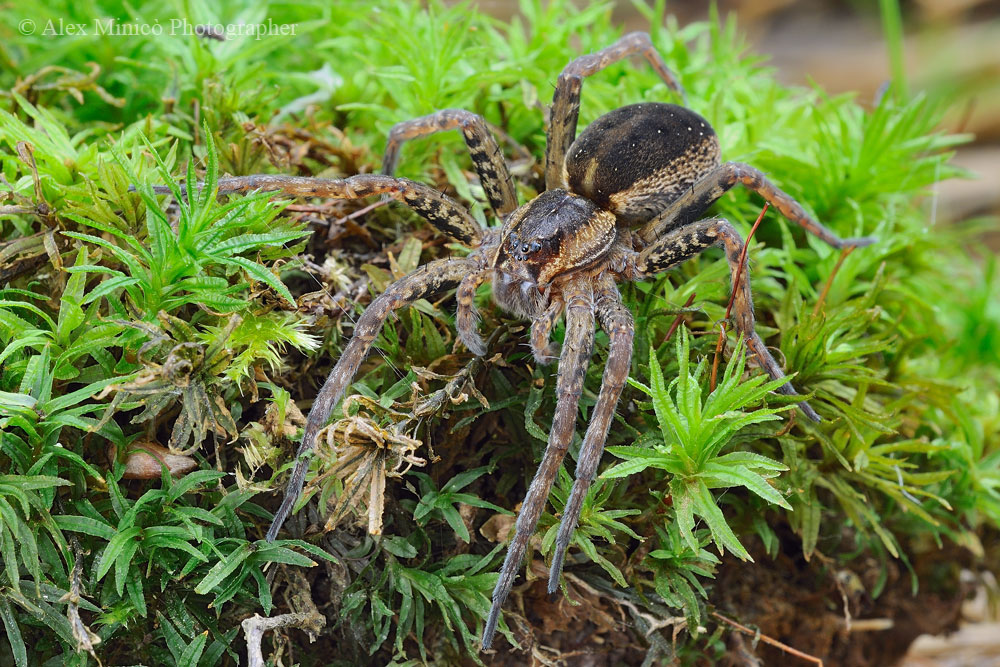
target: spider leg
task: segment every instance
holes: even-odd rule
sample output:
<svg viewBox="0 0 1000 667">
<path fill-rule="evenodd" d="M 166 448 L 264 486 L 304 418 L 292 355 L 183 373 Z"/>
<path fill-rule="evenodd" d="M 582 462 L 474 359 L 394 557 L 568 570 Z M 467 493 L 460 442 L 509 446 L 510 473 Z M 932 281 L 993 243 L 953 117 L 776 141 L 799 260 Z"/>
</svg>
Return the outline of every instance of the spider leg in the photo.
<svg viewBox="0 0 1000 667">
<path fill-rule="evenodd" d="M 467 145 L 481 183 L 494 210 L 501 219 L 517 208 L 517 198 L 513 182 L 503 155 L 489 126 L 483 117 L 461 109 L 445 109 L 426 116 L 398 123 L 390 131 L 383 160 L 382 174 L 391 176 L 397 167 L 401 145 L 407 140 L 451 129 L 460 129 Z"/>
<path fill-rule="evenodd" d="M 754 353 L 762 367 L 773 380 L 785 377 L 780 366 L 767 349 L 754 327 L 755 321 L 748 269 L 745 258 L 741 267 L 740 258 L 744 240 L 730 222 L 720 218 L 712 218 L 695 222 L 670 232 L 640 252 L 635 260 L 635 269 L 643 276 L 667 270 L 697 255 L 710 247 L 717 246 L 724 249 L 731 272 L 731 283 L 736 289 L 733 304 L 732 316 L 736 328 L 745 338 L 748 350 Z M 812 421 L 821 421 L 820 416 L 803 400 L 798 406 Z M 791 383 L 785 383 L 776 391 L 788 395 L 796 395 Z"/>
<path fill-rule="evenodd" d="M 528 542 L 533 534 L 573 435 L 579 402 L 594 340 L 594 308 L 592 287 L 589 281 L 578 280 L 569 282 L 563 293 L 566 305 L 566 334 L 560 358 L 556 389 L 557 403 L 544 456 L 526 495 L 516 522 L 515 534 L 509 546 L 492 598 L 492 604 L 482 638 L 482 649 L 490 648 L 499 620 L 501 608 L 509 593 L 522 562 Z"/>
<path fill-rule="evenodd" d="M 330 179 L 262 174 L 218 179 L 218 194 L 255 191 L 276 191 L 286 195 L 343 199 L 356 199 L 378 194 L 386 194 L 404 203 L 443 233 L 471 245 L 478 245 L 482 239 L 483 229 L 478 223 L 460 204 L 429 186 L 406 179 L 374 174 L 361 174 L 342 179 Z"/>
<path fill-rule="evenodd" d="M 674 74 L 668 69 L 662 57 L 653 45 L 648 34 L 643 32 L 634 32 L 625 35 L 614 44 L 594 53 L 581 56 L 572 61 L 559 75 L 551 109 L 546 152 L 545 183 L 548 190 L 567 187 L 564 162 L 566 154 L 575 138 L 580 106 L 580 96 L 583 78 L 596 73 L 609 65 L 635 54 L 641 54 L 670 88 L 684 98 L 684 91 Z"/>
<path fill-rule="evenodd" d="M 325 424 L 368 353 L 374 340 L 390 313 L 423 298 L 456 286 L 468 274 L 477 268 L 473 260 L 462 258 L 450 258 L 431 262 L 392 284 L 370 304 L 358 320 L 353 336 L 316 397 L 308 416 L 302 441 L 296 455 L 296 463 L 287 485 L 284 498 L 266 535 L 267 541 L 273 541 L 301 494 L 309 464 L 308 453 L 314 449 L 318 432 Z"/>
<path fill-rule="evenodd" d="M 771 183 L 762 172 L 746 164 L 729 162 L 721 164 L 700 179 L 688 190 L 637 232 L 638 237 L 648 244 L 653 243 L 665 233 L 693 222 L 713 203 L 738 183 L 756 192 L 775 207 L 788 219 L 835 248 L 869 245 L 875 241 L 873 237 L 842 239 L 809 215 L 797 201 Z"/>
<path fill-rule="evenodd" d="M 597 315 L 603 329 L 608 333 L 610 341 L 608 357 L 603 376 L 600 393 L 582 444 L 576 470 L 576 477 L 562 517 L 556 542 L 556 547 L 550 568 L 548 590 L 551 594 L 557 590 L 566 552 L 578 522 L 584 500 L 595 477 L 618 401 L 630 370 L 634 332 L 634 323 L 632 315 L 622 302 L 620 294 L 611 276 L 605 275 L 597 287 L 595 298 Z"/>
<path fill-rule="evenodd" d="M 539 365 L 546 365 L 559 355 L 559 345 L 550 339 L 551 333 L 564 308 L 564 303 L 561 297 L 557 295 L 552 298 L 549 305 L 543 313 L 533 321 L 531 329 L 531 346 L 534 358 Z"/>
<path fill-rule="evenodd" d="M 456 292 L 457 311 L 456 316 L 456 330 L 461 341 L 474 355 L 482 357 L 487 353 L 486 346 L 477 329 L 478 313 L 475 306 L 474 299 L 477 290 L 493 273 L 493 269 L 483 269 L 464 276 Z"/>
</svg>

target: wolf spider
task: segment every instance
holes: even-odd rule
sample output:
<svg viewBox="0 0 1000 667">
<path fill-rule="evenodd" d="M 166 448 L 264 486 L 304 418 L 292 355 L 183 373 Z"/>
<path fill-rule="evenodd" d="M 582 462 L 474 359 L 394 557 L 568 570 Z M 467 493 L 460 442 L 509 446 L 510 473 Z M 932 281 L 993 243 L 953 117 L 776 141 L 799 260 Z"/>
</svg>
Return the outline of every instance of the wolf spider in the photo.
<svg viewBox="0 0 1000 667">
<path fill-rule="evenodd" d="M 565 338 L 558 356 L 557 403 L 544 456 L 526 494 L 496 587 L 482 639 L 482 649 L 489 649 L 506 599 L 575 430 L 579 402 L 595 336 L 595 319 L 609 335 L 609 350 L 599 395 L 581 446 L 574 483 L 561 520 L 549 577 L 549 592 L 556 592 L 566 554 L 587 492 L 594 479 L 615 409 L 630 369 L 634 331 L 633 318 L 615 285 L 621 281 L 637 281 L 672 268 L 713 246 L 724 249 L 734 286 L 733 323 L 766 373 L 776 380 L 785 375 L 754 329 L 754 317 L 742 237 L 727 219 L 698 217 L 736 183 L 757 192 L 792 221 L 836 248 L 867 245 L 871 238 L 841 240 L 756 169 L 742 163 L 721 163 L 717 134 L 703 117 L 681 106 L 656 102 L 625 106 L 600 117 L 576 137 L 582 80 L 612 63 L 633 55 L 642 55 L 676 94 L 684 93 L 646 33 L 630 33 L 600 52 L 576 58 L 559 75 L 550 116 L 544 172 L 546 191 L 520 207 L 507 164 L 485 119 L 468 111 L 449 109 L 395 125 L 389 135 L 382 174 L 360 174 L 342 180 L 260 175 L 219 180 L 219 193 L 264 190 L 294 195 L 352 199 L 381 194 L 403 201 L 440 231 L 474 248 L 469 256 L 435 260 L 393 283 L 369 305 L 355 326 L 354 335 L 314 401 L 285 496 L 266 537 L 273 541 L 300 494 L 316 437 L 356 373 L 389 314 L 418 300 L 456 287 L 458 337 L 474 355 L 487 353 L 478 331 L 474 297 L 480 284 L 493 282 L 493 300 L 504 310 L 532 320 L 530 345 L 537 363 L 547 363 L 558 351 L 549 336 L 559 317 L 565 317 Z M 401 145 L 407 140 L 451 129 L 461 130 L 488 201 L 503 223 L 501 228 L 482 228 L 458 202 L 425 185 L 392 175 Z M 797 404 L 806 416 L 819 422 L 819 415 L 804 401 Z M 789 382 L 778 390 L 785 395 L 797 394 Z"/>
</svg>

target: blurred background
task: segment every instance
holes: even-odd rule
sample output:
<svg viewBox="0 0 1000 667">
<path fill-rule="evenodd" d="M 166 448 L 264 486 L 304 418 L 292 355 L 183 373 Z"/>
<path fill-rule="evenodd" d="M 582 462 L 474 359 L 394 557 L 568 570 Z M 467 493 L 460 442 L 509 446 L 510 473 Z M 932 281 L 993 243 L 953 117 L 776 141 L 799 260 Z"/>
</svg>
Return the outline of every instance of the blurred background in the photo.
<svg viewBox="0 0 1000 667">
<path fill-rule="evenodd" d="M 904 0 L 900 5 L 906 85 L 910 92 L 942 97 L 949 109 L 942 131 L 974 134 L 972 142 L 960 148 L 954 162 L 970 171 L 970 180 L 953 180 L 940 184 L 937 217 L 942 221 L 978 219 L 977 232 L 995 252 L 1000 250 L 1000 97 L 1000 0 Z M 716 0 L 719 15 L 734 14 L 753 51 L 768 58 L 782 82 L 793 85 L 817 86 L 831 94 L 855 93 L 860 103 L 871 105 L 891 78 L 892 65 L 886 30 L 878 0 Z M 681 25 L 708 18 L 711 4 L 703 0 L 667 0 L 668 13 L 675 15 Z M 479 8 L 504 20 L 519 13 L 517 0 L 479 0 Z M 614 14 L 626 29 L 644 29 L 645 20 L 628 1 L 618 3 Z"/>
</svg>

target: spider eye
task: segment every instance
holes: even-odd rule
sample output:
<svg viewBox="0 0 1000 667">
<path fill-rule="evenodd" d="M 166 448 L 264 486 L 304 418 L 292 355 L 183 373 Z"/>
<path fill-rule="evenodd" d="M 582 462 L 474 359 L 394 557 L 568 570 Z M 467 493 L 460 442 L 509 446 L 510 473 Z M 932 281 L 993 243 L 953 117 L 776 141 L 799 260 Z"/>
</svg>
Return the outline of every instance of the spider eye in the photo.
<svg viewBox="0 0 1000 667">
<path fill-rule="evenodd" d="M 532 252 L 536 252 L 541 249 L 541 244 L 537 241 L 531 243 L 530 247 L 530 251 Z"/>
<path fill-rule="evenodd" d="M 521 250 L 523 253 L 527 253 L 529 251 L 529 247 L 528 243 L 523 243 L 521 246 Z"/>
</svg>

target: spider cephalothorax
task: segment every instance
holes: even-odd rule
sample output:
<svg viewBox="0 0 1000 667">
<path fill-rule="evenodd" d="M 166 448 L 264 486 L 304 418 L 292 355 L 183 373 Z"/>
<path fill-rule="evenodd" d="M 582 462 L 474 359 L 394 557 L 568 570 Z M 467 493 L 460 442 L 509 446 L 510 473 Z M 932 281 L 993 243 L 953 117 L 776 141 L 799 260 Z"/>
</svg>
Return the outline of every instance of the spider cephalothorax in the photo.
<svg viewBox="0 0 1000 667">
<path fill-rule="evenodd" d="M 536 360 L 544 363 L 558 354 L 557 404 L 544 456 L 524 500 L 494 594 L 482 646 L 490 646 L 506 599 L 573 435 L 597 322 L 608 335 L 609 349 L 600 392 L 579 453 L 575 481 L 563 513 L 550 572 L 549 592 L 557 590 L 564 558 L 588 490 L 595 476 L 615 409 L 630 368 L 634 330 L 632 314 L 623 306 L 617 282 L 638 280 L 666 270 L 714 246 L 724 249 L 735 291 L 732 298 L 732 322 L 763 369 L 775 380 L 785 375 L 756 332 L 742 237 L 727 220 L 698 217 L 737 182 L 757 192 L 789 219 L 835 247 L 866 245 L 870 239 L 842 240 L 809 216 L 796 201 L 770 183 L 760 171 L 740 163 L 721 163 L 718 137 L 703 117 L 678 105 L 651 103 L 626 106 L 602 116 L 575 138 L 582 79 L 627 56 L 640 53 L 677 94 L 682 90 L 645 33 L 631 33 L 601 52 L 577 58 L 559 76 L 548 126 L 544 192 L 520 208 L 507 165 L 485 119 L 469 112 L 449 109 L 396 125 L 389 136 L 382 175 L 364 174 L 340 180 L 255 175 L 219 181 L 220 193 L 262 189 L 307 196 L 358 198 L 385 193 L 407 204 L 441 231 L 475 248 L 469 256 L 435 260 L 392 284 L 370 304 L 355 326 L 353 337 L 313 403 L 287 492 L 266 537 L 274 539 L 302 490 L 310 450 L 390 313 L 415 301 L 456 287 L 458 334 L 469 350 L 480 356 L 487 351 L 476 329 L 475 296 L 478 286 L 491 281 L 495 303 L 507 311 L 532 320 L 531 343 Z M 503 224 L 501 228 L 483 229 L 460 204 L 427 186 L 391 175 L 405 140 L 451 129 L 461 130 L 488 200 Z M 550 334 L 559 317 L 565 317 L 566 331 L 561 350 L 549 341 Z M 798 406 L 811 420 L 821 419 L 806 402 Z M 796 394 L 788 382 L 778 391 Z"/>
<path fill-rule="evenodd" d="M 618 237 L 614 215 L 597 207 L 592 201 L 561 189 L 547 191 L 515 211 L 506 221 L 501 231 L 491 266 L 494 276 L 494 299 L 498 305 L 512 313 L 532 318 L 542 315 L 554 282 L 575 272 L 588 269 L 602 262 L 615 245 Z M 484 250 L 488 251 L 489 245 L 484 243 Z"/>
</svg>

